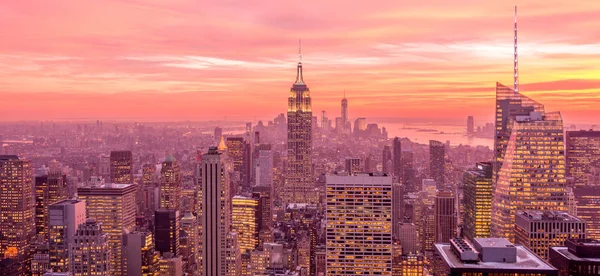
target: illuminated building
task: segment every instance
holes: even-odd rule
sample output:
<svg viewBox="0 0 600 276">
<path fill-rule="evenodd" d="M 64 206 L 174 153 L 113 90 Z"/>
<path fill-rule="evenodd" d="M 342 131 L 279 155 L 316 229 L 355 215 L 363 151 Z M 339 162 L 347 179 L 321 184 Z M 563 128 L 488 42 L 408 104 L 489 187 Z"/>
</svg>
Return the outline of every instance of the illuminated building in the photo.
<svg viewBox="0 0 600 276">
<path fill-rule="evenodd" d="M 161 258 L 159 262 L 159 275 L 164 276 L 183 276 L 183 265 L 182 258 L 174 255 L 170 252 L 166 252 Z"/>
<path fill-rule="evenodd" d="M 488 162 L 481 162 L 476 164 L 476 168 L 465 171 L 463 179 L 464 183 L 464 216 L 463 233 L 468 239 L 479 238 L 489 238 L 491 235 L 491 217 L 493 186 L 493 165 Z"/>
<path fill-rule="evenodd" d="M 360 158 L 346 158 L 345 163 L 345 168 L 347 173 L 348 171 L 348 174 L 352 174 L 361 172 L 362 170 L 361 166 L 361 162 Z"/>
<path fill-rule="evenodd" d="M 160 209 L 176 210 L 180 210 L 181 189 L 181 172 L 179 164 L 173 155 L 168 155 L 162 164 L 161 172 L 160 195 Z"/>
<path fill-rule="evenodd" d="M 391 150 L 389 146 L 384 146 L 382 154 L 382 172 L 387 174 L 391 174 L 392 172 L 393 163 L 392 154 Z"/>
<path fill-rule="evenodd" d="M 184 266 L 184 271 L 189 272 L 197 271 L 198 240 L 199 238 L 198 233 L 197 220 L 195 216 L 191 213 L 186 213 L 181 220 L 181 230 L 179 236 L 179 240 L 180 252 L 183 258 Z"/>
<path fill-rule="evenodd" d="M 545 211 L 546 212 L 534 211 L 517 211 L 515 222 L 515 243 L 524 245 L 543 259 L 548 259 L 548 251 L 551 246 L 563 246 L 566 239 L 586 239 L 586 223 L 580 219 L 565 212 Z"/>
<path fill-rule="evenodd" d="M 435 211 L 435 229 L 434 233 L 435 237 L 435 242 L 441 243 L 444 242 L 449 242 L 450 239 L 456 236 L 456 222 L 457 222 L 455 210 L 455 199 L 451 191 L 439 191 L 436 196 L 434 205 Z"/>
<path fill-rule="evenodd" d="M 121 275 L 125 275 L 126 267 L 123 265 L 127 263 L 122 253 L 122 238 L 124 233 L 131 232 L 135 227 L 136 204 L 135 200 L 136 188 L 134 184 L 115 184 L 92 181 L 78 188 L 79 199 L 86 202 L 87 218 L 94 218 L 97 222 L 101 224 L 103 232 L 107 234 L 111 253 L 111 266 L 115 276 Z"/>
<path fill-rule="evenodd" d="M 53 204 L 49 205 L 49 223 L 48 227 L 49 239 L 48 237 L 50 267 L 54 272 L 67 272 L 69 268 L 69 254 L 70 246 L 73 242 L 74 236 L 79 225 L 85 222 L 86 218 L 86 202 L 79 200 L 70 199 L 57 202 Z"/>
<path fill-rule="evenodd" d="M 274 174 L 273 171 L 273 152 L 270 144 L 261 144 L 258 148 L 258 155 L 255 161 L 255 185 L 261 187 L 265 187 L 270 191 L 273 185 Z"/>
<path fill-rule="evenodd" d="M 435 211 L 433 205 L 425 205 L 421 207 L 422 209 L 420 221 L 416 221 L 421 225 L 420 228 L 419 237 L 421 241 L 421 249 L 426 258 L 425 260 L 429 262 L 433 255 L 434 249 L 435 237 Z M 414 216 L 418 219 L 419 217 Z"/>
<path fill-rule="evenodd" d="M 31 265 L 31 276 L 42 276 L 46 272 L 50 270 L 49 247 L 47 242 L 40 236 L 36 236 L 31 243 L 32 256 Z"/>
<path fill-rule="evenodd" d="M 302 64 L 300 61 L 297 66 L 297 77 L 289 92 L 287 121 L 288 129 L 287 142 L 288 158 L 288 162 L 283 194 L 283 201 L 287 203 L 307 203 L 316 202 L 316 196 L 314 192 L 314 181 L 312 165 L 312 142 L 313 138 L 312 129 L 312 115 L 310 91 L 307 85 L 304 83 L 302 71 Z"/>
<path fill-rule="evenodd" d="M 393 194 L 392 202 L 393 210 L 394 210 L 392 218 L 392 223 L 393 233 L 395 237 L 398 237 L 399 235 L 400 224 L 403 222 L 404 216 L 404 188 L 401 183 L 396 183 L 394 178 L 394 183 L 392 187 L 392 196 Z"/>
<path fill-rule="evenodd" d="M 201 207 L 201 229 L 201 237 L 202 255 L 201 259 L 202 275 L 210 275 L 225 276 L 227 267 L 226 258 L 227 236 L 230 230 L 230 224 L 231 220 L 230 213 L 229 190 L 230 186 L 229 173 L 231 169 L 231 165 L 226 156 L 221 153 L 217 148 L 211 147 L 206 154 L 203 155 L 200 165 L 200 176 L 199 185 L 201 189 L 201 197 L 199 203 Z"/>
<path fill-rule="evenodd" d="M 530 251 L 524 246 L 513 244 L 503 238 L 477 238 L 470 242 L 462 238 L 453 238 L 450 243 L 435 243 L 436 254 L 433 263 L 433 275 L 500 275 L 523 276 L 558 276 L 558 271 L 534 253 Z"/>
<path fill-rule="evenodd" d="M 362 117 L 358 118 L 357 118 L 354 123 L 354 131 L 355 133 L 359 133 L 365 131 L 366 131 L 367 127 L 366 126 L 366 118 Z"/>
<path fill-rule="evenodd" d="M 113 250 L 111 250 L 108 234 L 104 232 L 101 223 L 92 218 L 88 218 L 84 223 L 79 225 L 77 230 L 73 238 L 73 244 L 71 245 L 70 266 L 70 270 L 74 276 L 109 276 L 116 275 L 111 263 L 113 263 L 112 256 Z"/>
<path fill-rule="evenodd" d="M 110 182 L 118 184 L 133 184 L 133 157 L 131 151 L 111 151 L 110 158 Z"/>
<path fill-rule="evenodd" d="M 35 212 L 36 234 L 47 239 L 48 231 L 48 206 L 52 204 L 67 198 L 67 184 L 66 175 L 62 174 L 61 168 L 59 162 L 53 161 L 50 165 L 49 171 L 43 175 L 39 175 L 35 177 Z"/>
<path fill-rule="evenodd" d="M 239 173 L 239 181 L 231 184 L 236 186 L 242 184 L 248 187 L 247 178 L 248 180 L 249 174 L 248 167 L 246 163 L 251 161 L 246 158 L 245 154 L 247 153 L 247 144 L 245 140 L 241 137 L 228 137 L 226 140 L 227 152 L 232 163 L 233 167 L 233 171 Z M 232 195 L 236 194 L 232 192 Z"/>
<path fill-rule="evenodd" d="M 573 189 L 577 204 L 577 215 L 580 219 L 585 221 L 587 224 L 587 238 L 593 239 L 600 240 L 600 186 L 589 186 L 585 187 L 577 187 Z"/>
<path fill-rule="evenodd" d="M 241 255 L 240 248 L 238 244 L 238 240 L 237 233 L 233 232 L 227 233 L 226 242 L 226 246 L 224 249 L 225 256 L 224 273 L 222 272 L 218 275 L 233 276 L 239 276 L 241 272 Z"/>
<path fill-rule="evenodd" d="M 514 232 L 515 210 L 547 210 L 566 211 L 566 189 L 564 149 L 563 140 L 563 124 L 559 113 L 532 112 L 527 116 L 516 116 L 511 125 L 511 133 L 502 162 L 502 166 L 499 173 L 492 205 L 492 236 L 506 238 L 510 241 L 514 241 Z"/>
<path fill-rule="evenodd" d="M 354 176 L 326 175 L 326 215 L 327 275 L 347 275 L 351 274 L 360 275 L 368 274 L 387 275 L 392 275 L 392 227 L 391 223 L 392 211 L 392 177 L 386 175 L 364 174 L 352 175 Z M 354 214 L 350 218 L 347 214 Z"/>
<path fill-rule="evenodd" d="M 430 139 L 429 144 L 430 155 L 429 164 L 430 177 L 435 180 L 437 185 L 436 188 L 439 190 L 445 190 L 445 145 L 439 141 L 431 140 Z"/>
<path fill-rule="evenodd" d="M 565 246 L 555 247 L 551 247 L 549 253 L 549 263 L 559 270 L 559 275 L 563 276 L 572 275 L 600 275 L 600 241 L 593 239 L 570 239 L 565 241 Z"/>
<path fill-rule="evenodd" d="M 258 199 L 239 196 L 234 196 L 232 202 L 232 221 L 231 225 L 232 231 L 237 233 L 238 244 L 242 253 L 254 250 L 258 244 L 258 217 L 257 219 L 259 201 Z"/>
<path fill-rule="evenodd" d="M 0 155 L 0 234 L 0 258 L 15 260 L 22 264 L 20 274 L 25 275 L 31 269 L 31 261 L 30 242 L 35 234 L 34 207 L 35 209 L 34 187 L 31 164 L 30 161 L 22 160 L 13 155 Z"/>
<path fill-rule="evenodd" d="M 153 236 L 151 232 L 144 232 L 136 231 L 124 235 L 124 239 L 123 244 L 125 253 L 127 256 L 127 266 L 126 275 L 131 276 L 159 276 L 159 253 L 155 249 L 153 241 Z"/>
<path fill-rule="evenodd" d="M 420 276 L 424 275 L 424 271 L 425 259 L 422 254 L 411 253 L 409 254 L 404 254 L 400 256 L 399 267 L 400 272 L 397 276 Z"/>
<path fill-rule="evenodd" d="M 416 186 L 417 186 L 414 167 L 413 166 L 413 155 L 412 151 L 404 151 L 401 153 L 402 173 L 401 178 L 403 185 L 405 188 L 406 192 L 415 192 L 418 190 Z"/>
<path fill-rule="evenodd" d="M 155 180 L 156 166 L 149 164 L 145 164 L 142 169 L 142 203 L 142 212 L 146 219 L 150 219 L 154 216 L 154 212 L 159 209 L 160 200 L 159 191 L 160 190 Z"/>
<path fill-rule="evenodd" d="M 162 253 L 171 252 L 176 256 L 180 255 L 180 242 L 179 238 L 181 228 L 180 221 L 180 214 L 178 210 L 159 209 L 155 213 L 155 222 L 154 226 L 155 244 L 156 250 Z"/>
<path fill-rule="evenodd" d="M 587 175 L 592 171 L 590 165 L 600 160 L 600 131 L 583 131 L 567 131 L 565 139 L 566 155 L 566 173 L 568 177 L 573 177 L 575 186 L 578 187 L 584 186 L 588 184 L 596 184 L 594 183 L 588 183 Z"/>
<path fill-rule="evenodd" d="M 394 176 L 401 180 L 402 176 L 402 150 L 400 138 L 396 137 L 393 140 L 392 150 L 393 150 L 392 154 L 393 158 L 393 168 L 392 173 L 393 171 Z"/>
</svg>

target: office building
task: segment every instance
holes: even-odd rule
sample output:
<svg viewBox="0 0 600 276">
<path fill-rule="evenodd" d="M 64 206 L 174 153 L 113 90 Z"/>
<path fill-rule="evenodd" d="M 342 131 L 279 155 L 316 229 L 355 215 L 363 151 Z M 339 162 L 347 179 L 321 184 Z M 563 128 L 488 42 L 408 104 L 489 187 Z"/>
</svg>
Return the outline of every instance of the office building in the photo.
<svg viewBox="0 0 600 276">
<path fill-rule="evenodd" d="M 159 275 L 164 276 L 183 276 L 183 261 L 181 257 L 177 256 L 170 252 L 166 252 L 160 259 L 159 264 Z"/>
<path fill-rule="evenodd" d="M 31 267 L 31 260 L 30 243 L 35 234 L 35 225 L 34 212 L 35 208 L 34 189 L 32 170 L 30 161 L 23 160 L 13 155 L 0 155 L 0 234 L 0 255 L 5 259 L 11 259 L 18 262 L 14 267 L 18 267 L 18 275 L 26 275 Z"/>
<path fill-rule="evenodd" d="M 69 254 L 70 246 L 73 242 L 74 237 L 79 225 L 86 221 L 86 204 L 83 200 L 67 199 L 52 204 L 48 206 L 49 220 L 48 230 L 49 262 L 50 268 L 55 272 L 65 272 L 69 271 Z"/>
<path fill-rule="evenodd" d="M 361 162 L 360 158 L 346 158 L 345 163 L 345 169 L 348 174 L 353 174 L 358 173 L 362 171 Z"/>
<path fill-rule="evenodd" d="M 574 185 L 577 187 L 582 187 L 592 183 L 588 183 L 588 176 L 591 171 L 591 165 L 600 160 L 600 131 L 589 130 L 589 131 L 581 130 L 583 131 L 567 131 L 565 139 L 566 157 L 566 176 L 574 178 Z"/>
<path fill-rule="evenodd" d="M 232 221 L 231 225 L 232 231 L 237 233 L 238 244 L 242 254 L 253 250 L 258 246 L 258 240 L 259 224 L 257 215 L 259 214 L 259 199 L 240 196 L 234 196 L 232 202 Z"/>
<path fill-rule="evenodd" d="M 563 246 L 566 239 L 586 239 L 586 223 L 580 219 L 565 212 L 547 211 L 517 211 L 515 222 L 515 243 L 523 245 L 543 259 L 548 259 L 548 252 L 550 247 L 555 246 Z"/>
<path fill-rule="evenodd" d="M 122 184 L 133 184 L 133 157 L 131 151 L 111 151 L 110 156 L 110 179 L 111 183 Z"/>
<path fill-rule="evenodd" d="M 227 236 L 230 230 L 230 224 L 231 220 L 230 213 L 229 190 L 230 186 L 229 175 L 231 165 L 226 156 L 221 153 L 217 148 L 211 147 L 206 154 L 203 155 L 200 166 L 200 173 L 201 177 L 199 183 L 201 190 L 201 199 L 199 203 L 201 206 L 201 226 L 200 230 L 202 251 L 201 266 L 203 270 L 201 274 L 222 276 L 226 275 L 226 256 Z"/>
<path fill-rule="evenodd" d="M 467 121 L 467 135 L 469 136 L 473 136 L 475 134 L 474 129 L 474 117 L 472 116 L 468 116 Z"/>
<path fill-rule="evenodd" d="M 408 276 L 419 276 L 424 275 L 425 257 L 421 254 L 412 253 L 406 254 L 403 253 L 399 258 L 398 262 L 394 264 L 398 266 L 398 274 L 393 275 Z"/>
<path fill-rule="evenodd" d="M 181 228 L 180 221 L 180 215 L 179 211 L 175 210 L 160 209 L 155 212 L 155 222 L 154 226 L 155 244 L 156 250 L 163 254 L 167 252 L 171 252 L 176 256 L 180 256 L 180 243 L 179 236 Z"/>
<path fill-rule="evenodd" d="M 569 239 L 565 241 L 565 246 L 551 247 L 549 253 L 549 263 L 559 270 L 559 275 L 600 275 L 600 241 L 592 239 Z"/>
<path fill-rule="evenodd" d="M 184 265 L 184 271 L 192 273 L 192 272 L 197 271 L 197 266 L 199 258 L 198 253 L 199 248 L 198 247 L 199 236 L 198 235 L 198 225 L 196 217 L 191 213 L 187 212 L 181 219 L 181 229 L 179 235 L 179 243 L 180 251 Z"/>
<path fill-rule="evenodd" d="M 476 238 L 472 242 L 458 237 L 453 239 L 448 243 L 435 243 L 435 257 L 432 265 L 433 271 L 433 275 L 502 275 L 525 276 L 535 275 L 542 276 L 546 275 L 557 276 L 559 272 L 554 267 L 545 262 L 545 261 L 522 245 L 516 245 L 503 238 Z"/>
<path fill-rule="evenodd" d="M 44 238 L 40 236 L 36 236 L 32 241 L 31 246 L 32 257 L 31 264 L 31 276 L 42 276 L 46 272 L 50 270 L 50 266 L 49 249 L 48 243 L 44 239 Z"/>
<path fill-rule="evenodd" d="M 350 121 L 349 122 L 348 107 L 348 101 L 345 96 L 345 91 L 344 93 L 344 97 L 341 101 L 341 119 L 343 128 L 349 130 L 349 126 L 348 128 L 347 126 Z M 346 131 L 343 132 L 346 133 Z"/>
<path fill-rule="evenodd" d="M 126 260 L 122 253 L 122 244 L 123 234 L 132 231 L 135 227 L 136 204 L 135 200 L 136 188 L 134 184 L 123 184 L 105 183 L 97 181 L 92 181 L 78 188 L 79 199 L 86 202 L 86 210 L 88 218 L 94 218 L 102 227 L 103 232 L 107 234 L 109 246 L 111 251 L 111 266 L 113 269 L 113 276 L 125 275 L 126 271 Z"/>
<path fill-rule="evenodd" d="M 158 184 L 155 176 L 156 170 L 156 166 L 149 164 L 145 164 L 142 169 L 142 199 L 140 203 L 141 205 L 142 213 L 147 220 L 152 221 L 154 216 L 154 212 L 160 208 L 160 188 Z"/>
<path fill-rule="evenodd" d="M 214 145 L 217 146 L 220 140 L 223 136 L 223 129 L 219 127 L 215 127 L 214 130 L 213 135 L 214 141 Z"/>
<path fill-rule="evenodd" d="M 160 189 L 160 208 L 170 210 L 180 210 L 181 186 L 181 170 L 179 164 L 173 155 L 168 155 L 162 164 L 161 172 Z"/>
<path fill-rule="evenodd" d="M 382 172 L 388 174 L 392 174 L 393 164 L 392 154 L 391 150 L 389 146 L 384 146 L 382 153 Z"/>
<path fill-rule="evenodd" d="M 478 162 L 476 167 L 465 172 L 463 178 L 463 194 L 464 206 L 463 233 L 465 237 L 469 239 L 478 238 L 489 238 L 491 235 L 491 216 L 493 189 L 493 165 L 489 162 Z"/>
<path fill-rule="evenodd" d="M 297 75 L 295 83 L 291 87 L 288 100 L 288 113 L 287 117 L 288 131 L 287 139 L 288 163 L 283 194 L 283 201 L 287 203 L 307 203 L 316 202 L 316 195 L 314 191 L 314 181 L 312 166 L 312 106 L 309 87 L 304 83 L 302 72 L 302 64 L 300 61 L 297 66 Z"/>
<path fill-rule="evenodd" d="M 60 164 L 54 160 L 50 165 L 47 171 L 42 174 L 35 177 L 35 214 L 36 234 L 47 239 L 48 233 L 48 206 L 52 204 L 67 198 L 67 182 L 66 175 L 63 175 Z"/>
<path fill-rule="evenodd" d="M 395 237 L 398 237 L 399 225 L 403 222 L 404 216 L 404 199 L 403 201 L 404 193 L 404 188 L 401 183 L 396 183 L 395 178 L 392 187 L 392 204 L 393 208 L 392 225 L 393 233 Z"/>
<path fill-rule="evenodd" d="M 392 152 L 393 160 L 393 168 L 392 173 L 393 171 L 394 176 L 401 180 L 402 176 L 402 150 L 400 138 L 396 137 L 393 140 L 393 154 Z"/>
<path fill-rule="evenodd" d="M 155 250 L 152 233 L 144 231 L 135 231 L 124 235 L 123 245 L 125 254 L 127 259 L 126 275 L 131 276 L 157 276 L 159 272 L 159 253 Z"/>
<path fill-rule="evenodd" d="M 456 237 L 456 222 L 457 222 L 455 206 L 455 198 L 451 191 L 439 191 L 438 192 L 435 198 L 434 208 L 435 224 L 434 239 L 436 243 L 440 243 L 449 242 L 451 238 Z"/>
<path fill-rule="evenodd" d="M 363 132 L 367 130 L 366 118 L 362 117 L 360 117 L 356 119 L 354 123 L 354 132 L 358 134 Z"/>
<path fill-rule="evenodd" d="M 445 190 L 445 145 L 439 141 L 431 140 L 430 139 L 429 144 L 430 155 L 429 164 L 430 177 L 436 181 L 436 188 L 439 190 Z"/>
<path fill-rule="evenodd" d="M 401 159 L 402 169 L 402 173 L 401 177 L 402 183 L 405 188 L 406 192 L 415 192 L 419 190 L 417 186 L 416 178 L 415 173 L 413 162 L 413 151 L 403 151 Z"/>
<path fill-rule="evenodd" d="M 92 218 L 88 218 L 84 223 L 79 225 L 77 230 L 73 238 L 73 242 L 71 246 L 70 265 L 70 271 L 75 276 L 88 276 L 92 275 L 105 276 L 113 276 L 116 271 L 113 266 L 112 255 L 113 251 L 109 243 L 109 235 L 103 231 L 101 224 Z"/>
<path fill-rule="evenodd" d="M 417 234 L 417 226 L 413 223 L 400 223 L 399 229 L 397 237 L 400 243 L 402 254 L 415 254 L 419 252 L 419 242 Z"/>
<path fill-rule="evenodd" d="M 265 188 L 270 191 L 273 185 L 273 180 L 274 176 L 273 171 L 273 152 L 270 144 L 261 144 L 258 148 L 258 155 L 255 161 L 255 175 L 256 177 L 255 182 L 256 186 Z"/>
<path fill-rule="evenodd" d="M 326 176 L 326 213 L 327 275 L 362 275 L 367 274 L 392 275 L 392 227 L 391 223 L 392 211 L 392 177 L 386 175 L 368 174 L 359 174 L 352 176 L 330 175 Z M 355 214 L 352 218 L 347 217 L 347 213 Z"/>
<path fill-rule="evenodd" d="M 577 207 L 577 217 L 586 222 L 587 236 L 588 238 L 593 239 L 600 240 L 600 185 L 596 186 L 577 187 L 573 189 Z"/>
</svg>

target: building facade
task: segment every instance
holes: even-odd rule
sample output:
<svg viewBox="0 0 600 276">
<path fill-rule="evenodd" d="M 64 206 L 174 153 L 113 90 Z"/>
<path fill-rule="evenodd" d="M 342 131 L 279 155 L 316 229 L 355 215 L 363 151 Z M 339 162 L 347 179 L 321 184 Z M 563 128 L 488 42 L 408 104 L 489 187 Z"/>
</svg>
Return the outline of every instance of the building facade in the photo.
<svg viewBox="0 0 600 276">
<path fill-rule="evenodd" d="M 110 156 L 110 182 L 118 184 L 133 184 L 133 157 L 131 151 L 111 151 Z"/>
<path fill-rule="evenodd" d="M 440 243 L 449 242 L 451 238 L 456 237 L 456 224 L 457 220 L 456 215 L 456 207 L 455 198 L 451 191 L 438 191 L 435 198 L 434 208 L 435 224 L 435 229 L 434 234 L 435 238 L 435 242 Z"/>
<path fill-rule="evenodd" d="M 431 140 L 429 142 L 429 148 L 430 152 L 429 157 L 429 167 L 430 177 L 436 181 L 436 188 L 439 190 L 444 190 L 445 186 L 445 145 L 439 141 Z"/>
<path fill-rule="evenodd" d="M 491 215 L 493 191 L 493 165 L 489 162 L 481 162 L 476 164 L 476 167 L 465 172 L 463 177 L 464 185 L 463 191 L 464 207 L 464 219 L 463 230 L 464 236 L 469 239 L 478 238 L 489 238 L 491 235 Z"/>
<path fill-rule="evenodd" d="M 182 185 L 181 180 L 181 170 L 179 164 L 173 155 L 168 155 L 162 164 L 161 172 L 160 191 L 160 208 L 168 210 L 180 210 L 180 202 Z"/>
<path fill-rule="evenodd" d="M 79 225 L 86 221 L 86 202 L 79 200 L 70 199 L 60 201 L 52 204 L 48 207 L 49 211 L 49 239 L 48 237 L 50 267 L 54 272 L 65 272 L 69 271 L 69 260 L 70 246 L 73 242 L 74 237 Z"/>
<path fill-rule="evenodd" d="M 589 184 L 596 184 L 594 183 L 588 183 L 588 175 L 591 171 L 590 165 L 600 160 L 600 131 L 587 131 L 584 130 L 580 131 L 567 131 L 565 139 L 566 155 L 566 175 L 569 177 L 573 177 L 575 187 L 583 187 Z"/>
<path fill-rule="evenodd" d="M 259 224 L 257 215 L 259 214 L 259 199 L 240 196 L 234 196 L 232 203 L 232 221 L 231 225 L 232 231 L 237 233 L 238 245 L 242 254 L 253 250 L 257 247 L 258 243 Z"/>
<path fill-rule="evenodd" d="M 112 263 L 112 255 L 113 251 L 110 247 L 108 234 L 104 232 L 101 223 L 90 217 L 86 222 L 80 225 L 75 233 L 71 247 L 70 263 L 71 271 L 74 276 L 112 276 L 114 272 Z"/>
</svg>

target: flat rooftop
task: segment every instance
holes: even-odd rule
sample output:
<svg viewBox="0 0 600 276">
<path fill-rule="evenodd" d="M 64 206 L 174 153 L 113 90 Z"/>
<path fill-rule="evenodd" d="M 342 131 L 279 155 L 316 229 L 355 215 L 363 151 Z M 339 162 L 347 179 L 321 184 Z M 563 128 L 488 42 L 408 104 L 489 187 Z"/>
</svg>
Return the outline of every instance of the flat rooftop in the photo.
<svg viewBox="0 0 600 276">
<path fill-rule="evenodd" d="M 580 257 L 570 252 L 567 247 L 553 247 L 549 250 L 553 250 L 562 255 L 568 259 L 573 261 L 590 262 L 596 262 L 600 263 L 600 255 L 596 258 L 582 257 Z"/>
<path fill-rule="evenodd" d="M 512 243 L 507 240 L 503 238 L 476 238 L 475 240 L 484 248 L 504 248 L 514 246 L 513 243 Z"/>
<path fill-rule="evenodd" d="M 541 259 L 535 254 L 520 245 L 515 245 L 517 252 L 517 262 L 513 263 L 493 262 L 463 263 L 458 256 L 455 255 L 451 248 L 450 244 L 434 244 L 434 245 L 444 261 L 451 268 L 474 269 L 507 270 L 523 270 L 556 271 L 556 269 Z"/>
</svg>

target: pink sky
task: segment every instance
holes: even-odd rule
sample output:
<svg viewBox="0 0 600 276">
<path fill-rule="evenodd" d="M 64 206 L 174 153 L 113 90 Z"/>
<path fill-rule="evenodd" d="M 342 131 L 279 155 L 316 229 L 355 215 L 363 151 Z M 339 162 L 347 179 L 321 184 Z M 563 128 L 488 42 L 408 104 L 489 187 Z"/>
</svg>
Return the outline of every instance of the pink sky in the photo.
<svg viewBox="0 0 600 276">
<path fill-rule="evenodd" d="M 302 39 L 304 79 L 312 91 L 314 114 L 326 109 L 330 117 L 339 116 L 339 102 L 345 89 L 349 100 L 351 117 L 450 117 L 463 118 L 470 114 L 491 120 L 494 110 L 495 81 L 512 85 L 512 50 L 513 4 L 505 1 L 447 0 L 406 1 L 402 0 L 352 1 L 343 0 L 269 1 L 139 0 L 113 1 L 79 0 L 33 1 L 1 1 L 0 10 L 0 120 L 61 119 L 119 119 L 152 120 L 221 118 L 257 118 L 272 117 L 286 111 L 287 93 L 295 77 L 295 67 L 298 60 L 298 38 Z M 545 104 L 548 111 L 561 111 L 566 121 L 598 121 L 600 110 L 600 5 L 597 0 L 547 1 L 519 1 L 519 43 L 521 92 Z"/>
</svg>

